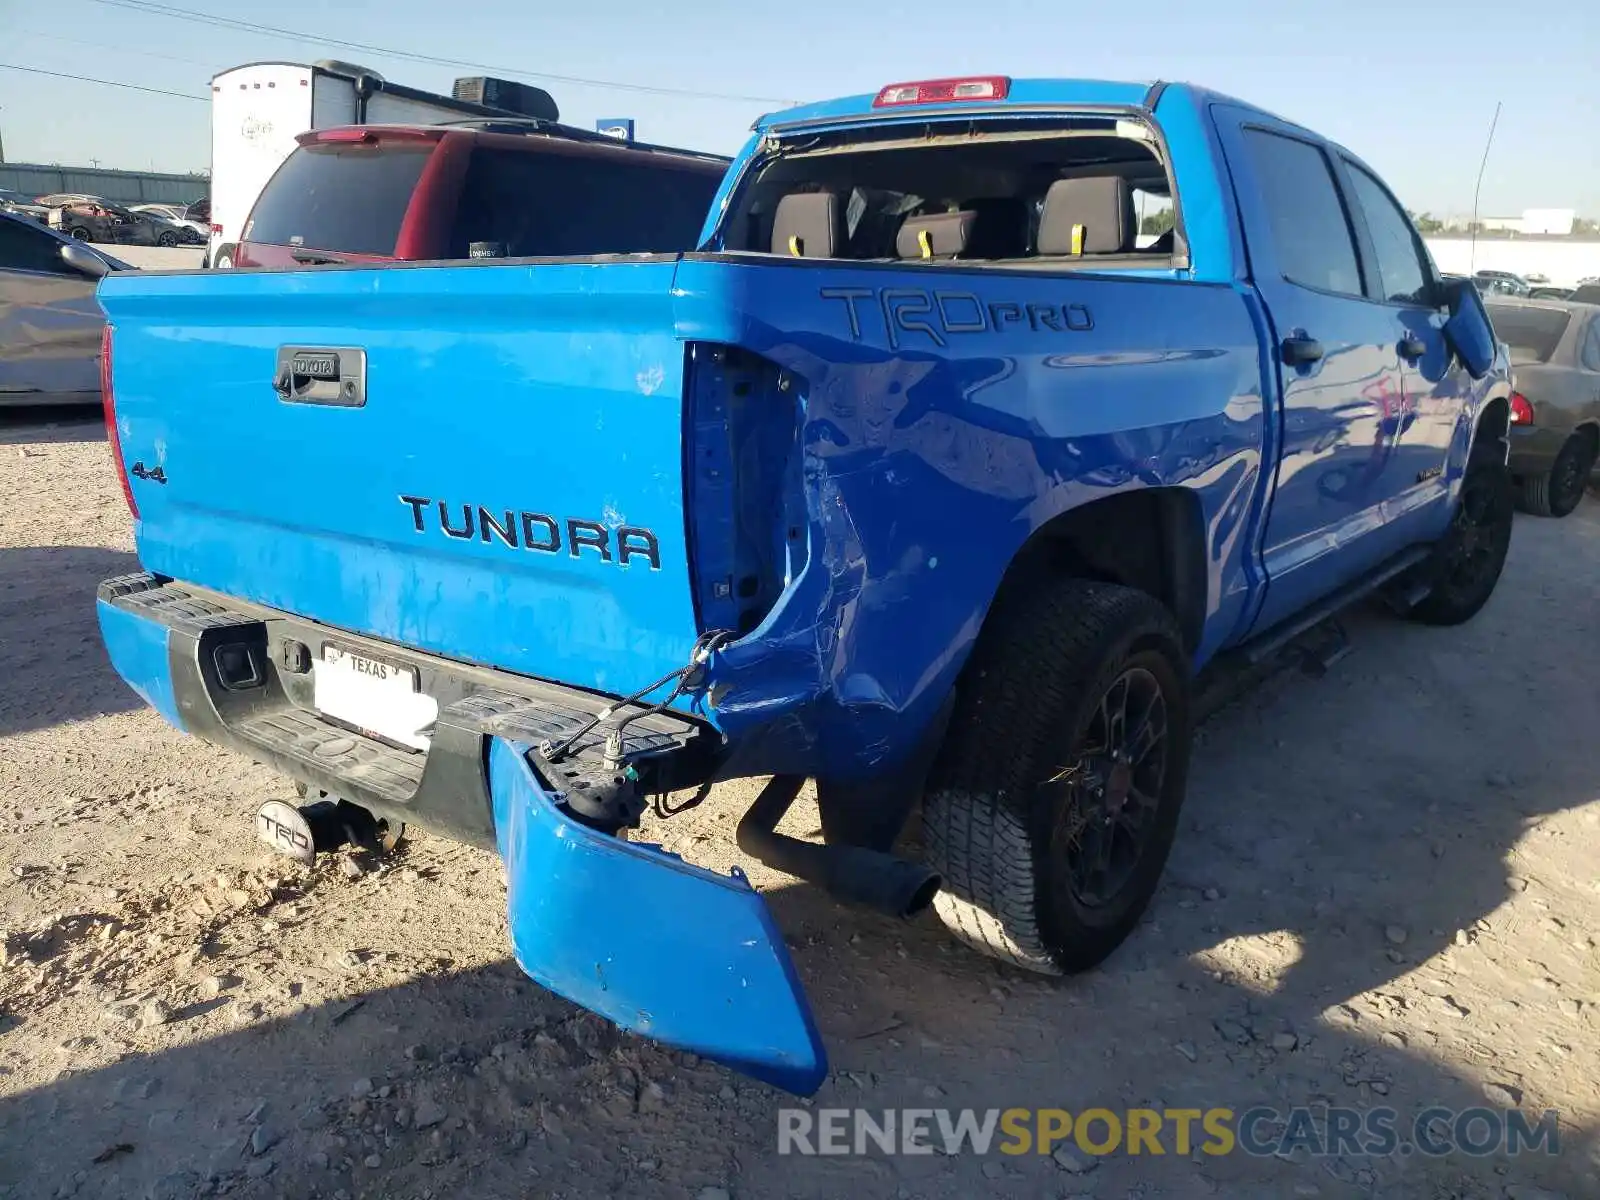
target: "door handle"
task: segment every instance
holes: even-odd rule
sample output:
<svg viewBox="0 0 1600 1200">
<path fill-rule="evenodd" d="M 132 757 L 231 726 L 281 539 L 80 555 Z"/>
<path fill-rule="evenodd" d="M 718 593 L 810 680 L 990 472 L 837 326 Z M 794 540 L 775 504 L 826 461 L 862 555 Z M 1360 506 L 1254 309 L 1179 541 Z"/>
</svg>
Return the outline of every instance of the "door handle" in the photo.
<svg viewBox="0 0 1600 1200">
<path fill-rule="evenodd" d="M 1297 331 L 1284 339 L 1281 346 L 1281 353 L 1284 363 L 1291 366 L 1307 365 L 1321 360 L 1324 356 L 1324 351 L 1320 342 L 1308 336 L 1302 331 Z"/>
<path fill-rule="evenodd" d="M 1414 335 L 1408 333 L 1398 344 L 1397 350 L 1400 357 L 1410 363 L 1414 363 L 1425 355 L 1427 348 L 1425 343 Z"/>
</svg>

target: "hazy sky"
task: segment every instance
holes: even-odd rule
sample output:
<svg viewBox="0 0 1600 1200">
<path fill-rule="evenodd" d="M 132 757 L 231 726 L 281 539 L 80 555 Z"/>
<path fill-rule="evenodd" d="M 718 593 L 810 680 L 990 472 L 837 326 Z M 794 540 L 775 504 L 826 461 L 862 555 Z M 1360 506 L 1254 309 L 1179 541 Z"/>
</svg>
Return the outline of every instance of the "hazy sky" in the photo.
<svg viewBox="0 0 1600 1200">
<path fill-rule="evenodd" d="M 1008 0 L 922 0 L 910 5 L 841 0 L 762 4 L 759 0 L 618 0 L 573 4 L 497 0 L 356 2 L 173 0 L 181 8 L 315 35 L 301 41 L 135 10 L 113 0 L 0 0 L 0 61 L 205 96 L 210 75 L 250 60 L 336 57 L 372 66 L 393 81 L 440 92 L 466 70 L 340 46 L 337 39 L 468 61 L 539 82 L 536 72 L 756 98 L 702 99 L 548 82 L 566 120 L 588 126 L 597 117 L 635 116 L 642 139 L 725 152 L 738 148 L 753 117 L 786 102 L 874 90 L 890 81 L 966 73 L 1188 80 L 1219 88 L 1309 126 L 1349 146 L 1383 172 L 1409 207 L 1442 214 L 1467 212 L 1494 102 L 1505 102 L 1483 189 L 1485 215 L 1567 206 L 1600 218 L 1600 5 L 1591 0 L 1344 0 L 1295 5 L 1244 0 L 1150 0 L 1112 5 Z M 209 165 L 208 104 L 0 69 L 0 131 L 7 160 L 186 171 Z"/>
</svg>

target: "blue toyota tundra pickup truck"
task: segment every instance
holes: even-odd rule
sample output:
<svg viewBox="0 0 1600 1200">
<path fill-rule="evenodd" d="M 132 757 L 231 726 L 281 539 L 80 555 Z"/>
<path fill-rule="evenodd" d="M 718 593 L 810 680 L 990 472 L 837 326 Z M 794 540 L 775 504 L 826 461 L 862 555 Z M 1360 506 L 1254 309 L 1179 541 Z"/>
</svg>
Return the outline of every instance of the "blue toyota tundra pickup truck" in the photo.
<svg viewBox="0 0 1600 1200">
<path fill-rule="evenodd" d="M 1199 690 L 1222 671 L 1257 661 L 1371 592 L 1416 621 L 1445 626 L 1473 617 L 1495 588 L 1509 545 L 1508 366 L 1474 289 L 1442 281 L 1398 201 L 1353 153 L 1263 110 L 1192 86 L 986 77 L 907 83 L 763 117 L 723 182 L 695 253 L 252 271 L 118 274 L 103 281 L 105 408 L 145 571 L 100 586 L 98 613 L 111 662 L 175 726 L 282 770 L 302 799 L 264 804 L 257 832 L 302 858 L 348 840 L 384 845 L 408 822 L 499 851 L 516 959 L 541 984 L 626 1026 L 804 1094 L 826 1076 L 826 1055 L 781 935 L 742 872 L 712 873 L 629 836 L 649 803 L 670 816 L 725 778 L 770 777 L 737 830 L 743 852 L 857 904 L 910 916 L 926 906 L 975 949 L 1047 974 L 1089 969 L 1127 937 L 1156 888 L 1179 819 Z M 823 841 L 786 837 L 774 829 L 806 778 L 816 780 Z M 896 855 L 898 833 L 920 807 L 920 855 Z"/>
</svg>

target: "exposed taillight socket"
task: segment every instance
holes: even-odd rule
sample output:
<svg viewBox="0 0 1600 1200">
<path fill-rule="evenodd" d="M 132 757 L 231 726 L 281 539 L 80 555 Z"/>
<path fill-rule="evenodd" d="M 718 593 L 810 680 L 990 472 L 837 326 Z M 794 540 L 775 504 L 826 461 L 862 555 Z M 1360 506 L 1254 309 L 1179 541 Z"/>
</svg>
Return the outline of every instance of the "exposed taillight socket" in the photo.
<svg viewBox="0 0 1600 1200">
<path fill-rule="evenodd" d="M 140 514 L 131 486 L 122 451 L 118 426 L 113 381 L 113 349 L 114 327 L 108 322 L 103 326 L 100 355 L 100 378 L 102 405 L 108 445 L 126 503 L 132 516 L 137 520 Z"/>
<path fill-rule="evenodd" d="M 1510 424 L 1515 425 L 1526 425 L 1531 426 L 1534 422 L 1534 410 L 1532 404 L 1522 393 L 1514 391 L 1510 397 Z"/>
</svg>

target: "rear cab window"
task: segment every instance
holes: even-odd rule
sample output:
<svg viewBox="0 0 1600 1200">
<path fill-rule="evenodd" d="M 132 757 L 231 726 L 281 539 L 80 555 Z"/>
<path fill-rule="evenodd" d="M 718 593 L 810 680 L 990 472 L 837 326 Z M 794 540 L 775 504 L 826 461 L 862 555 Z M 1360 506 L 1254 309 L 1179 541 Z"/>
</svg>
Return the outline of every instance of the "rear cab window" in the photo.
<svg viewBox="0 0 1600 1200">
<path fill-rule="evenodd" d="M 1548 362 L 1561 342 L 1570 321 L 1571 312 L 1561 309 L 1490 303 L 1487 307 L 1496 337 L 1510 345 L 1512 363 L 1531 364 Z"/>
<path fill-rule="evenodd" d="M 954 122 L 946 118 L 807 135 L 804 131 L 754 167 L 742 182 L 719 232 L 721 248 L 729 251 L 863 261 L 963 261 L 1045 269 L 1170 269 L 1181 238 L 1170 171 L 1151 127 L 1128 115 L 1085 113 L 1044 118 L 1006 115 Z"/>
<path fill-rule="evenodd" d="M 405 215 L 422 170 L 438 143 L 428 140 L 381 138 L 371 143 L 314 143 L 298 147 L 272 177 L 256 203 L 243 235 L 247 241 L 338 253 L 389 256 L 394 254 Z"/>
</svg>

